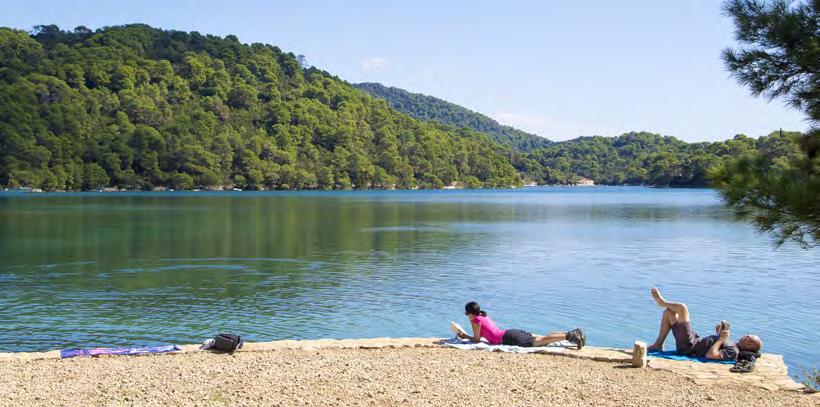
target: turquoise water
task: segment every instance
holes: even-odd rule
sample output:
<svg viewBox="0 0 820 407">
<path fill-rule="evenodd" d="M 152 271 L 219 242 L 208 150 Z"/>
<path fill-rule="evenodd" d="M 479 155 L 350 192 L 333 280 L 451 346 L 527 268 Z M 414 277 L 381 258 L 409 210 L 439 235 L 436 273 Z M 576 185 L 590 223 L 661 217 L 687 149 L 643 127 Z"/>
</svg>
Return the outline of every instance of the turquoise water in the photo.
<svg viewBox="0 0 820 407">
<path fill-rule="evenodd" d="M 463 303 L 476 299 L 502 327 L 518 327 L 539 332 L 585 327 L 591 345 L 630 347 L 635 339 L 653 341 L 661 312 L 650 299 L 649 288 L 657 284 L 668 299 L 689 303 L 695 329 L 707 334 L 719 319 L 729 319 L 735 336 L 749 332 L 762 336 L 768 352 L 783 353 L 790 368 L 820 366 L 815 336 L 820 330 L 820 253 L 786 245 L 775 250 L 768 236 L 756 234 L 748 224 L 734 221 L 712 190 L 624 187 L 566 188 L 552 187 L 516 190 L 448 191 L 39 194 L 0 194 L 0 351 L 35 351 L 80 346 L 109 346 L 199 342 L 219 332 L 238 332 L 252 342 L 285 339 L 402 336 L 449 336 L 448 320 L 464 324 Z"/>
</svg>

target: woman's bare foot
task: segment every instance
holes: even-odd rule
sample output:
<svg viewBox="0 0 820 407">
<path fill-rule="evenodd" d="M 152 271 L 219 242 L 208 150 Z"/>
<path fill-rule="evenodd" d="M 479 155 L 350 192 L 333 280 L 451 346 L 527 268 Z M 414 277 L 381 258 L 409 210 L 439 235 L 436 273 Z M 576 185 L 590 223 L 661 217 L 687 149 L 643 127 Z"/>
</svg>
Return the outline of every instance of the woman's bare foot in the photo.
<svg viewBox="0 0 820 407">
<path fill-rule="evenodd" d="M 647 347 L 647 351 L 651 352 L 653 351 L 657 351 L 662 352 L 663 350 L 663 346 L 662 344 L 660 345 L 653 344 L 653 345 Z"/>
<path fill-rule="evenodd" d="M 663 297 L 661 295 L 659 291 L 655 286 L 651 290 L 652 296 L 653 298 L 660 307 L 665 308 L 667 307 L 667 303 Z"/>
</svg>

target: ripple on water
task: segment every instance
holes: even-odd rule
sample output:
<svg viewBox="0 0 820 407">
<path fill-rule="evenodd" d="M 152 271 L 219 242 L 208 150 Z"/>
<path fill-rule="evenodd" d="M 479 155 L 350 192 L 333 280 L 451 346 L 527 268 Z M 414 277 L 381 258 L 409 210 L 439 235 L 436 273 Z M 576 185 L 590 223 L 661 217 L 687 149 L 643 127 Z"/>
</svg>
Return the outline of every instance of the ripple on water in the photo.
<svg viewBox="0 0 820 407">
<path fill-rule="evenodd" d="M 539 333 L 584 326 L 593 345 L 630 346 L 635 339 L 652 340 L 657 333 L 660 310 L 649 297 L 648 287 L 659 285 L 669 299 L 690 303 L 696 330 L 707 333 L 718 319 L 730 318 L 735 333 L 754 332 L 765 338 L 767 351 L 784 354 L 791 367 L 820 365 L 820 353 L 811 341 L 820 326 L 816 314 L 820 284 L 818 252 L 807 252 L 786 246 L 774 251 L 767 237 L 755 234 L 748 225 L 732 222 L 709 190 L 661 191 L 637 188 L 581 190 L 559 188 L 534 191 L 496 191 L 335 194 L 260 194 L 237 199 L 219 194 L 218 199 L 136 194 L 121 199 L 93 196 L 100 208 L 61 201 L 49 208 L 50 197 L 37 198 L 40 206 L 62 222 L 20 224 L 14 214 L 28 209 L 25 199 L 3 208 L 13 216 L 0 224 L 0 234 L 21 242 L 0 254 L 0 322 L 0 350 L 41 350 L 72 346 L 196 343 L 220 331 L 239 332 L 250 341 L 292 338 L 449 335 L 447 320 L 463 321 L 463 303 L 477 299 L 503 327 L 522 327 Z M 55 236 L 46 242 L 36 236 Z"/>
<path fill-rule="evenodd" d="M 427 226 L 405 225 L 400 225 L 398 226 L 390 226 L 374 227 L 362 228 L 360 232 L 368 232 L 372 233 L 383 232 L 444 232 L 448 229 L 441 227 Z"/>
</svg>

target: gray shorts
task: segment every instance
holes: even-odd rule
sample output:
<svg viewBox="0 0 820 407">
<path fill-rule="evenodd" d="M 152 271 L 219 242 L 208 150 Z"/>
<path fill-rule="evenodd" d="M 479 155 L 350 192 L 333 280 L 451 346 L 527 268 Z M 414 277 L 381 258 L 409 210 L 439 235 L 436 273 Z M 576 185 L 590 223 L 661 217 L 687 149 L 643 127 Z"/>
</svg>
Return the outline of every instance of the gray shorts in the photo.
<svg viewBox="0 0 820 407">
<path fill-rule="evenodd" d="M 502 340 L 502 344 L 507 345 L 525 347 L 530 347 L 534 346 L 534 338 L 532 334 L 526 331 L 518 329 L 507 329 L 503 335 Z"/>
<path fill-rule="evenodd" d="M 675 338 L 676 344 L 676 353 L 687 356 L 693 354 L 695 345 L 698 341 L 699 337 L 692 329 L 690 322 L 679 322 L 672 325 L 671 329 Z"/>
</svg>

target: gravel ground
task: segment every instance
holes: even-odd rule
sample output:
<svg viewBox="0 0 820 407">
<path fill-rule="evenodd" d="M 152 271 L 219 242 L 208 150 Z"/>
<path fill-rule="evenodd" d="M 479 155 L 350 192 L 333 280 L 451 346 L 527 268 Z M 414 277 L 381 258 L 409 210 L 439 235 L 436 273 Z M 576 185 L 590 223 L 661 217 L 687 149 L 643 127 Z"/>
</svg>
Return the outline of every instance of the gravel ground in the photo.
<svg viewBox="0 0 820 407">
<path fill-rule="evenodd" d="M 802 405 L 815 406 L 818 399 L 809 395 L 745 387 L 703 386 L 670 372 L 621 367 L 617 364 L 557 356 L 495 353 L 438 348 L 404 348 L 400 349 L 337 349 L 240 352 L 233 355 L 202 353 L 124 357 L 80 358 L 62 360 L 0 361 L 0 405 L 263 405 L 267 406 L 314 405 L 481 406 L 546 405 L 573 405 L 688 406 L 698 404 L 728 406 Z"/>
</svg>

